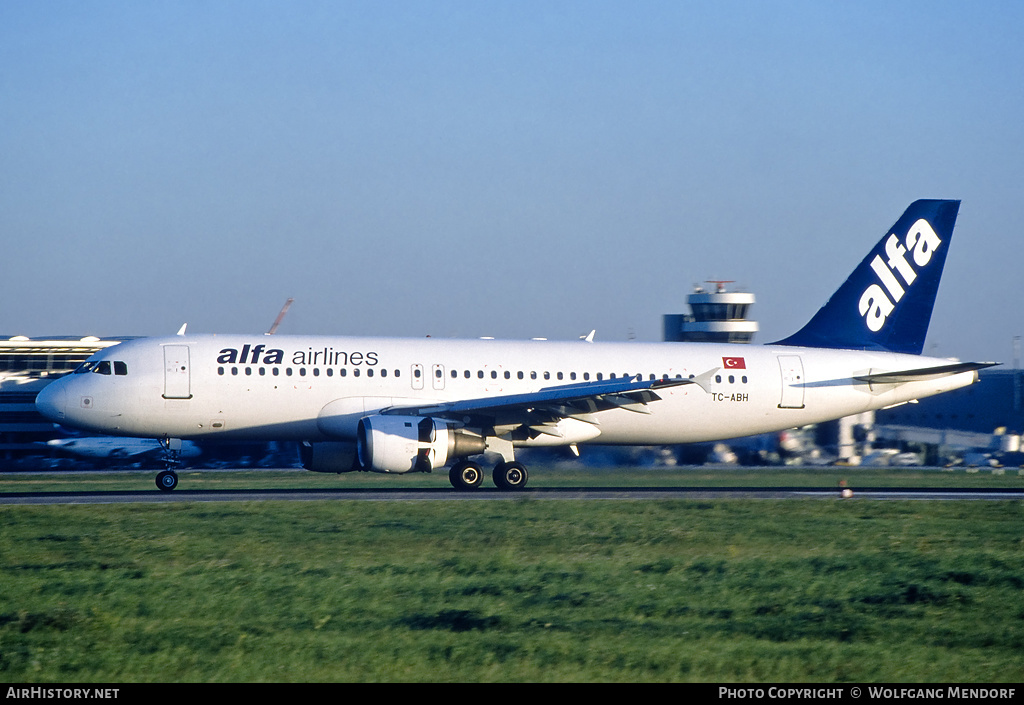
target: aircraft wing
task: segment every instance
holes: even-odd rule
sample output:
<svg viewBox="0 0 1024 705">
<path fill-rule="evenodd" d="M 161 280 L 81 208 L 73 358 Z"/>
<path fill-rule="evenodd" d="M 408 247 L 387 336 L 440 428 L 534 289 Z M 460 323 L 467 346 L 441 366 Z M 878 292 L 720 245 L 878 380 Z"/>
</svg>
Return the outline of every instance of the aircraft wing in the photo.
<svg viewBox="0 0 1024 705">
<path fill-rule="evenodd" d="M 441 418 L 472 426 L 507 427 L 528 426 L 538 432 L 545 433 L 544 426 L 565 418 L 572 418 L 596 425 L 600 423 L 591 415 L 597 412 L 618 408 L 639 413 L 651 413 L 646 404 L 662 399 L 656 390 L 691 384 L 695 384 L 704 388 L 710 378 L 719 368 L 714 369 L 696 377 L 652 380 L 644 380 L 639 376 L 542 388 L 535 392 L 453 401 L 420 406 L 405 406 L 383 409 L 379 413 L 389 415 L 410 415 Z"/>
</svg>

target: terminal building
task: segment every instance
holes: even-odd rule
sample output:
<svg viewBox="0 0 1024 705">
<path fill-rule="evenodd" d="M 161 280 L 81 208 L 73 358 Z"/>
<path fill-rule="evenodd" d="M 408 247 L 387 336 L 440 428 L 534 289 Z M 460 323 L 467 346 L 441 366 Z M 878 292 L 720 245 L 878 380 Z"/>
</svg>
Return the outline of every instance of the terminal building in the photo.
<svg viewBox="0 0 1024 705">
<path fill-rule="evenodd" d="M 975 457 L 975 464 L 1020 466 L 1024 461 L 1021 439 L 1024 434 L 1024 381 L 1021 369 L 1015 364 L 1012 369 L 992 368 L 979 371 L 979 383 L 944 394 L 876 412 L 874 420 L 874 432 L 877 438 L 887 440 L 904 448 L 924 448 L 923 462 L 928 465 L 943 464 L 943 456 L 953 452 L 963 456 L 965 451 Z"/>
<path fill-rule="evenodd" d="M 48 337 L 44 339 L 32 339 L 21 336 L 6 338 L 0 336 L 0 469 L 17 465 L 19 460 L 29 456 L 46 455 L 49 451 L 45 443 L 58 435 L 54 425 L 37 412 L 34 404 L 37 393 L 51 381 L 71 372 L 90 356 L 100 350 L 117 344 L 127 338 L 67 337 Z"/>
</svg>

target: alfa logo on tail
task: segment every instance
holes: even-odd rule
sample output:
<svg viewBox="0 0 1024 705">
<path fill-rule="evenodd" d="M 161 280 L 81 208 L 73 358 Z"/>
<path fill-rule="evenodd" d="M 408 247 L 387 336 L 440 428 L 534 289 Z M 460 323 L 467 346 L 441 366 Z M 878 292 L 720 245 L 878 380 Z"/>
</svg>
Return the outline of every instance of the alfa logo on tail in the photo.
<svg viewBox="0 0 1024 705">
<path fill-rule="evenodd" d="M 900 243 L 896 234 L 891 234 L 885 244 L 887 260 L 876 254 L 870 265 L 884 288 L 878 284 L 871 284 L 862 293 L 859 302 L 859 312 L 872 332 L 876 332 L 882 329 L 887 319 L 906 292 L 903 285 L 912 286 L 918 274 L 906 255 L 911 254 L 914 264 L 919 268 L 927 265 L 942 242 L 929 223 L 923 219 L 919 219 L 912 225 L 905 238 L 905 245 Z M 896 276 L 897 272 L 904 284 Z"/>
<path fill-rule="evenodd" d="M 946 257 L 949 251 L 960 202 L 953 200 L 919 200 L 912 203 L 880 239 L 840 287 L 802 329 L 777 343 L 791 346 L 840 349 L 870 349 L 920 355 L 922 351 Z"/>
</svg>

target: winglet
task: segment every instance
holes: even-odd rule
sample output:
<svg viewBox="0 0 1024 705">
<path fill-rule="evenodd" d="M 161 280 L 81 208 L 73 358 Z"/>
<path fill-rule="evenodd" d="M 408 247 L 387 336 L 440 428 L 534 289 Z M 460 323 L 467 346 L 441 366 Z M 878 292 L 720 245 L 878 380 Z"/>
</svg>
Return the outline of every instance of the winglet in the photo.
<svg viewBox="0 0 1024 705">
<path fill-rule="evenodd" d="M 180 328 L 177 333 L 176 335 L 179 336 L 184 336 L 186 331 L 187 323 L 184 323 Z"/>
<path fill-rule="evenodd" d="M 293 298 L 288 298 L 271 327 L 265 335 L 274 335 L 283 319 L 287 313 L 294 300 Z"/>
<path fill-rule="evenodd" d="M 921 354 L 960 204 L 958 200 L 918 200 L 911 204 L 900 218 L 828 301 L 801 330 L 775 344 L 802 347 L 883 350 L 901 353 Z"/>
</svg>

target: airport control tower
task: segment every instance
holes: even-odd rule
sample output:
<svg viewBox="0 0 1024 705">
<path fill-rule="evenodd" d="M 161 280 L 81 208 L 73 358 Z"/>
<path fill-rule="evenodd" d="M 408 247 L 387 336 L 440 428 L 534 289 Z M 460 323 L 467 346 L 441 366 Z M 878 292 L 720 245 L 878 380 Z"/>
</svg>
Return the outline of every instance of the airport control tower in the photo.
<svg viewBox="0 0 1024 705">
<path fill-rule="evenodd" d="M 675 342 L 751 343 L 758 328 L 758 323 L 746 317 L 756 298 L 752 293 L 726 291 L 726 285 L 734 282 L 725 280 L 706 281 L 714 286 L 713 292 L 698 285 L 687 300 L 692 314 L 664 314 L 664 341 Z"/>
</svg>

